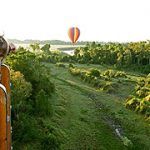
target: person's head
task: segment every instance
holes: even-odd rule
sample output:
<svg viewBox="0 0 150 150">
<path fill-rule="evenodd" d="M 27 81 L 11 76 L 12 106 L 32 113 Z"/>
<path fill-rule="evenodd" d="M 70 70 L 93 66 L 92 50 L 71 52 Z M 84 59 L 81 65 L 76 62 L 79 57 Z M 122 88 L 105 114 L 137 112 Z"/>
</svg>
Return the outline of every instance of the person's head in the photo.
<svg viewBox="0 0 150 150">
<path fill-rule="evenodd" d="M 5 38 L 2 36 L 0 36 L 0 61 L 3 62 L 3 61 L 9 52 L 9 45 Z"/>
<path fill-rule="evenodd" d="M 3 62 L 6 57 L 12 50 L 13 53 L 16 49 L 15 45 L 12 43 L 8 43 L 8 41 L 3 37 L 5 36 L 0 36 L 0 63 L 4 63 Z"/>
</svg>

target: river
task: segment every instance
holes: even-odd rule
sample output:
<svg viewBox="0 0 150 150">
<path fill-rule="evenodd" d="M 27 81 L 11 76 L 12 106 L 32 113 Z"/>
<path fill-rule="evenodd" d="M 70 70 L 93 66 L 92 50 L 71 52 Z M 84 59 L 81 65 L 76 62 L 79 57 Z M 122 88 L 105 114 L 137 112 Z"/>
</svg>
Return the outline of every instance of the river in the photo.
<svg viewBox="0 0 150 150">
<path fill-rule="evenodd" d="M 51 50 L 54 51 L 52 50 L 57 50 L 61 48 L 68 48 L 69 46 L 70 50 L 69 49 L 65 50 L 59 50 L 61 51 L 68 54 L 72 56 L 73 54 L 74 56 L 74 47 L 70 45 L 51 45 Z M 29 48 L 29 45 L 31 44 L 16 44 L 14 45 L 18 48 L 20 46 L 25 48 Z M 44 46 L 42 44 L 41 43 L 40 47 Z"/>
</svg>

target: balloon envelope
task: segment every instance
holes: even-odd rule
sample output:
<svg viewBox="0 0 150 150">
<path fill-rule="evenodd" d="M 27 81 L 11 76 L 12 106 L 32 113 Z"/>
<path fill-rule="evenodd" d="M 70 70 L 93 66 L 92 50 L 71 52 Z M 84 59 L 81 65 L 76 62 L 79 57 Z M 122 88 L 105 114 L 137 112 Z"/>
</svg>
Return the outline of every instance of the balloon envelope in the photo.
<svg viewBox="0 0 150 150">
<path fill-rule="evenodd" d="M 79 28 L 75 27 L 71 27 L 70 29 L 69 27 L 68 34 L 68 35 L 73 44 L 75 44 L 78 39 L 80 35 L 80 31 Z"/>
</svg>

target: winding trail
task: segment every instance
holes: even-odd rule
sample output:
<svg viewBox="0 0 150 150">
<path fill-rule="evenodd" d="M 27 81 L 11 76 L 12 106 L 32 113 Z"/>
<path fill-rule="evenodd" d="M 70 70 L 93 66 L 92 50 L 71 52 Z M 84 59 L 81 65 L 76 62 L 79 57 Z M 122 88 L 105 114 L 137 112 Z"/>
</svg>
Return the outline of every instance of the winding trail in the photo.
<svg viewBox="0 0 150 150">
<path fill-rule="evenodd" d="M 122 150 L 126 149 L 121 140 L 116 135 L 114 130 L 112 129 L 104 118 L 106 116 L 103 104 L 98 100 L 104 97 L 94 89 L 76 80 L 70 76 L 68 72 L 64 71 L 64 69 L 58 68 L 59 69 L 51 72 L 55 72 L 53 75 L 53 81 L 55 82 L 57 94 L 56 100 L 54 120 L 55 120 L 57 127 L 61 128 L 66 134 L 64 142 L 61 146 L 61 150 L 118 150 Z"/>
</svg>

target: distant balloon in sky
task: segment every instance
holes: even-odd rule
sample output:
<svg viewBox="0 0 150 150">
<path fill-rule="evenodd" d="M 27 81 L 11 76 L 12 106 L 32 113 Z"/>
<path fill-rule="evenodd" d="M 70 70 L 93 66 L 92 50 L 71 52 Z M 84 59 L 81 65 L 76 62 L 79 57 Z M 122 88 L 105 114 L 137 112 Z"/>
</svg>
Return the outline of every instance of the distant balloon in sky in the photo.
<svg viewBox="0 0 150 150">
<path fill-rule="evenodd" d="M 70 29 L 69 27 L 68 34 L 68 35 L 73 44 L 75 44 L 78 39 L 80 35 L 80 31 L 79 28 L 75 27 L 71 27 Z"/>
</svg>

